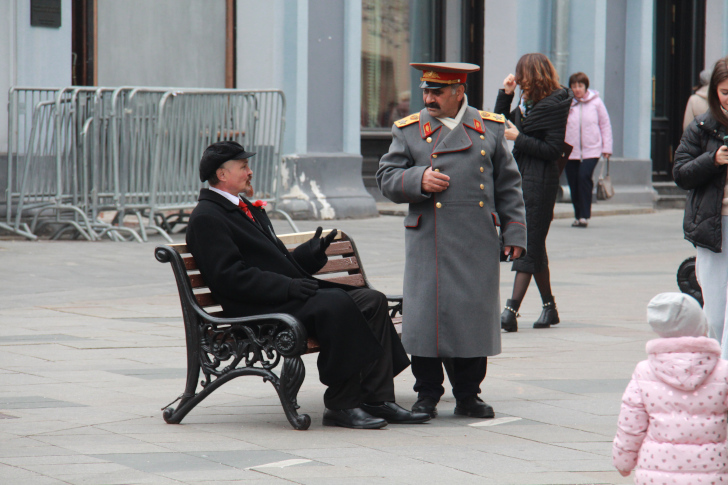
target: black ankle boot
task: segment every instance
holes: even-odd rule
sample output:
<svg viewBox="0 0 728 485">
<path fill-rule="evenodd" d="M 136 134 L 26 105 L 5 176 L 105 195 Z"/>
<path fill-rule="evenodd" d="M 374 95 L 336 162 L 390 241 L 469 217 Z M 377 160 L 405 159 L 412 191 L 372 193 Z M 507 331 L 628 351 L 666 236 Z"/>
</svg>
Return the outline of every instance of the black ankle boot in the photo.
<svg viewBox="0 0 728 485">
<path fill-rule="evenodd" d="M 552 325 L 558 324 L 560 322 L 557 309 L 553 298 L 551 298 L 550 301 L 546 302 L 542 305 L 543 309 L 541 314 L 537 321 L 533 324 L 533 328 L 548 328 Z"/>
<path fill-rule="evenodd" d="M 517 313 L 520 306 L 520 301 L 508 299 L 504 310 L 501 315 L 501 328 L 507 332 L 518 332 L 517 322 L 517 318 L 521 315 Z"/>
</svg>

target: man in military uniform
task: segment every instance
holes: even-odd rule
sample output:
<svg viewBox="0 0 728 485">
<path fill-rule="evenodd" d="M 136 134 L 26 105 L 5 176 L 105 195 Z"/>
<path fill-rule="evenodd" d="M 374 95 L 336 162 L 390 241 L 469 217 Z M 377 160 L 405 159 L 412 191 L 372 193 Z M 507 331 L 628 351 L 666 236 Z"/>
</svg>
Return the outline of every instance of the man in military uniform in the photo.
<svg viewBox="0 0 728 485">
<path fill-rule="evenodd" d="M 467 73 L 479 70 L 477 65 L 460 63 L 410 64 L 423 72 L 421 85 L 425 109 L 395 122 L 392 129 L 393 140 L 388 153 L 381 158 L 376 180 L 382 193 L 393 202 L 409 204 L 409 212 L 404 221 L 406 253 L 404 283 L 403 345 L 410 354 L 418 399 L 412 409 L 437 416 L 436 406 L 444 392 L 443 361 L 446 365 L 456 401 L 455 414 L 483 418 L 494 417 L 494 409 L 479 398 L 480 385 L 486 375 L 487 357 L 501 353 L 500 327 L 499 268 L 501 246 L 497 225 L 501 227 L 504 254 L 517 259 L 526 247 L 525 211 L 519 171 L 504 138 L 505 117 L 468 106 L 465 88 Z"/>
</svg>

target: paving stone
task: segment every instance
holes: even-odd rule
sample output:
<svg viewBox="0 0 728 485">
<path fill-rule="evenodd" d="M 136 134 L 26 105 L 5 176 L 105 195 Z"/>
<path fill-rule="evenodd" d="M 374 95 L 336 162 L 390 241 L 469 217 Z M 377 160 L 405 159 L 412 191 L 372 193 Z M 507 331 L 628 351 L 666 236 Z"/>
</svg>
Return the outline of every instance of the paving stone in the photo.
<svg viewBox="0 0 728 485">
<path fill-rule="evenodd" d="M 143 379 L 182 379 L 186 378 L 186 368 L 157 368 L 153 369 L 145 368 L 139 369 L 123 369 L 107 370 L 107 372 L 131 377 L 135 377 Z"/>
<path fill-rule="evenodd" d="M 27 406 L 1 411 L 16 418 L 0 420 L 0 463 L 17 471 L 12 483 L 131 484 L 341 484 L 572 484 L 632 483 L 611 468 L 611 447 L 621 395 L 637 362 L 645 358 L 644 344 L 654 336 L 643 318 L 648 300 L 660 291 L 676 291 L 675 272 L 681 261 L 695 252 L 682 238 L 680 210 L 645 215 L 600 217 L 585 231 L 575 233 L 568 220 L 554 220 L 549 236 L 549 253 L 554 291 L 562 322 L 552 329 L 536 330 L 530 326 L 542 309 L 537 290 L 531 287 L 522 305 L 519 333 L 502 335 L 503 353 L 489 359 L 488 376 L 482 387 L 484 399 L 495 407 L 496 418 L 517 417 L 521 420 L 484 427 L 469 426 L 484 420 L 453 416 L 454 400 L 448 382 L 438 418 L 424 425 L 391 425 L 379 432 L 322 427 L 324 386 L 317 380 L 316 355 L 303 356 L 308 374 L 298 397 L 301 412 L 311 415 L 312 427 L 303 433 L 291 429 L 272 386 L 258 378 L 233 379 L 204 401 L 177 426 L 163 422 L 160 408 L 184 391 L 186 370 L 185 339 L 178 297 L 170 268 L 153 260 L 155 238 L 148 244 L 0 241 L 6 271 L 14 277 L 0 284 L 0 400 Z M 402 294 L 403 253 L 403 218 L 391 216 L 365 220 L 299 222 L 302 231 L 315 229 L 318 225 L 335 226 L 354 236 L 371 283 L 387 292 Z M 397 402 L 408 407 L 416 400 L 410 369 L 395 378 Z M 243 469 L 258 463 L 304 458 L 313 461 L 285 468 Z M 509 265 L 501 265 L 501 301 L 509 296 L 513 279 Z M 284 220 L 273 222 L 281 234 L 290 230 Z M 42 404 L 76 403 L 75 407 L 36 407 Z M 42 400 L 16 401 L 24 396 L 37 396 Z"/>
<path fill-rule="evenodd" d="M 41 396 L 20 396 L 16 397 L 8 396 L 0 398 L 0 409 L 25 409 L 50 408 L 73 407 L 82 407 L 82 404 L 75 403 L 46 398 Z"/>
</svg>

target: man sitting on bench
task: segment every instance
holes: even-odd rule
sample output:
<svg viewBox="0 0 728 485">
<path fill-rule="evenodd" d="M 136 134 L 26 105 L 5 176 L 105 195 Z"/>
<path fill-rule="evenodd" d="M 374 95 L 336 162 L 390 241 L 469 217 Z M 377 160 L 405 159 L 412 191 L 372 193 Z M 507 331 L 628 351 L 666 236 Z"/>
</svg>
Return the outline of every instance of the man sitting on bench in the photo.
<svg viewBox="0 0 728 485">
<path fill-rule="evenodd" d="M 321 382 L 328 387 L 324 394 L 325 411 L 323 417 L 323 425 L 362 429 L 377 429 L 392 423 L 420 423 L 431 419 L 427 413 L 413 413 L 395 404 L 393 378 L 410 364 L 389 316 L 386 297 L 381 292 L 319 280 L 311 276 L 327 263 L 326 250 L 336 234 L 336 229 L 322 239 L 320 226 L 312 239 L 298 247 L 291 253 L 277 237 L 264 210 L 238 194 L 252 195 L 252 173 L 247 159 L 255 154 L 233 141 L 212 143 L 204 152 L 199 167 L 201 180 L 209 183 L 210 189 L 202 189 L 197 206 L 190 216 L 186 237 L 187 244 L 210 291 L 222 308 L 226 318 L 271 313 L 287 313 L 296 317 L 319 343 L 318 369 Z"/>
</svg>

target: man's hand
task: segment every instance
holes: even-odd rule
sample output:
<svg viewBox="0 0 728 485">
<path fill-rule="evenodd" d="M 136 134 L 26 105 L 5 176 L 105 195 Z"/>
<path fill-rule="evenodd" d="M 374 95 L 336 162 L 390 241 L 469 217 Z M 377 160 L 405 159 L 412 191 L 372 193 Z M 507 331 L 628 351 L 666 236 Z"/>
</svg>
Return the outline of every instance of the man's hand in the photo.
<svg viewBox="0 0 728 485">
<path fill-rule="evenodd" d="M 728 148 L 724 145 L 717 150 L 715 157 L 715 164 L 718 165 L 724 165 L 728 164 Z"/>
<path fill-rule="evenodd" d="M 512 260 L 518 259 L 522 254 L 523 252 L 523 248 L 515 246 L 505 246 L 504 249 L 504 253 L 506 256 L 510 255 Z"/>
<path fill-rule="evenodd" d="M 431 167 L 429 167 L 424 171 L 421 184 L 423 193 L 438 193 L 447 189 L 449 185 L 449 181 L 450 177 L 442 173 L 433 171 Z"/>
<path fill-rule="evenodd" d="M 514 141 L 520 133 L 518 129 L 508 120 L 506 120 L 507 127 L 506 128 L 504 132 L 504 135 L 506 139 L 510 141 Z"/>
<path fill-rule="evenodd" d="M 319 286 L 318 281 L 300 278 L 301 279 L 292 279 L 288 288 L 288 295 L 289 299 L 307 300 L 317 292 Z"/>
<path fill-rule="evenodd" d="M 510 74 L 504 79 L 503 84 L 504 90 L 507 95 L 510 95 L 514 93 L 517 84 L 515 78 L 514 74 Z"/>
<path fill-rule="evenodd" d="M 602 153 L 603 158 L 604 158 L 608 161 L 610 158 L 611 157 L 611 153 Z"/>
<path fill-rule="evenodd" d="M 328 235 L 321 239 L 322 230 L 323 231 L 320 225 L 316 230 L 314 235 L 310 241 L 311 247 L 312 252 L 313 252 L 320 257 L 326 257 L 326 250 L 334 239 L 338 233 L 337 229 L 333 229 Z"/>
</svg>

